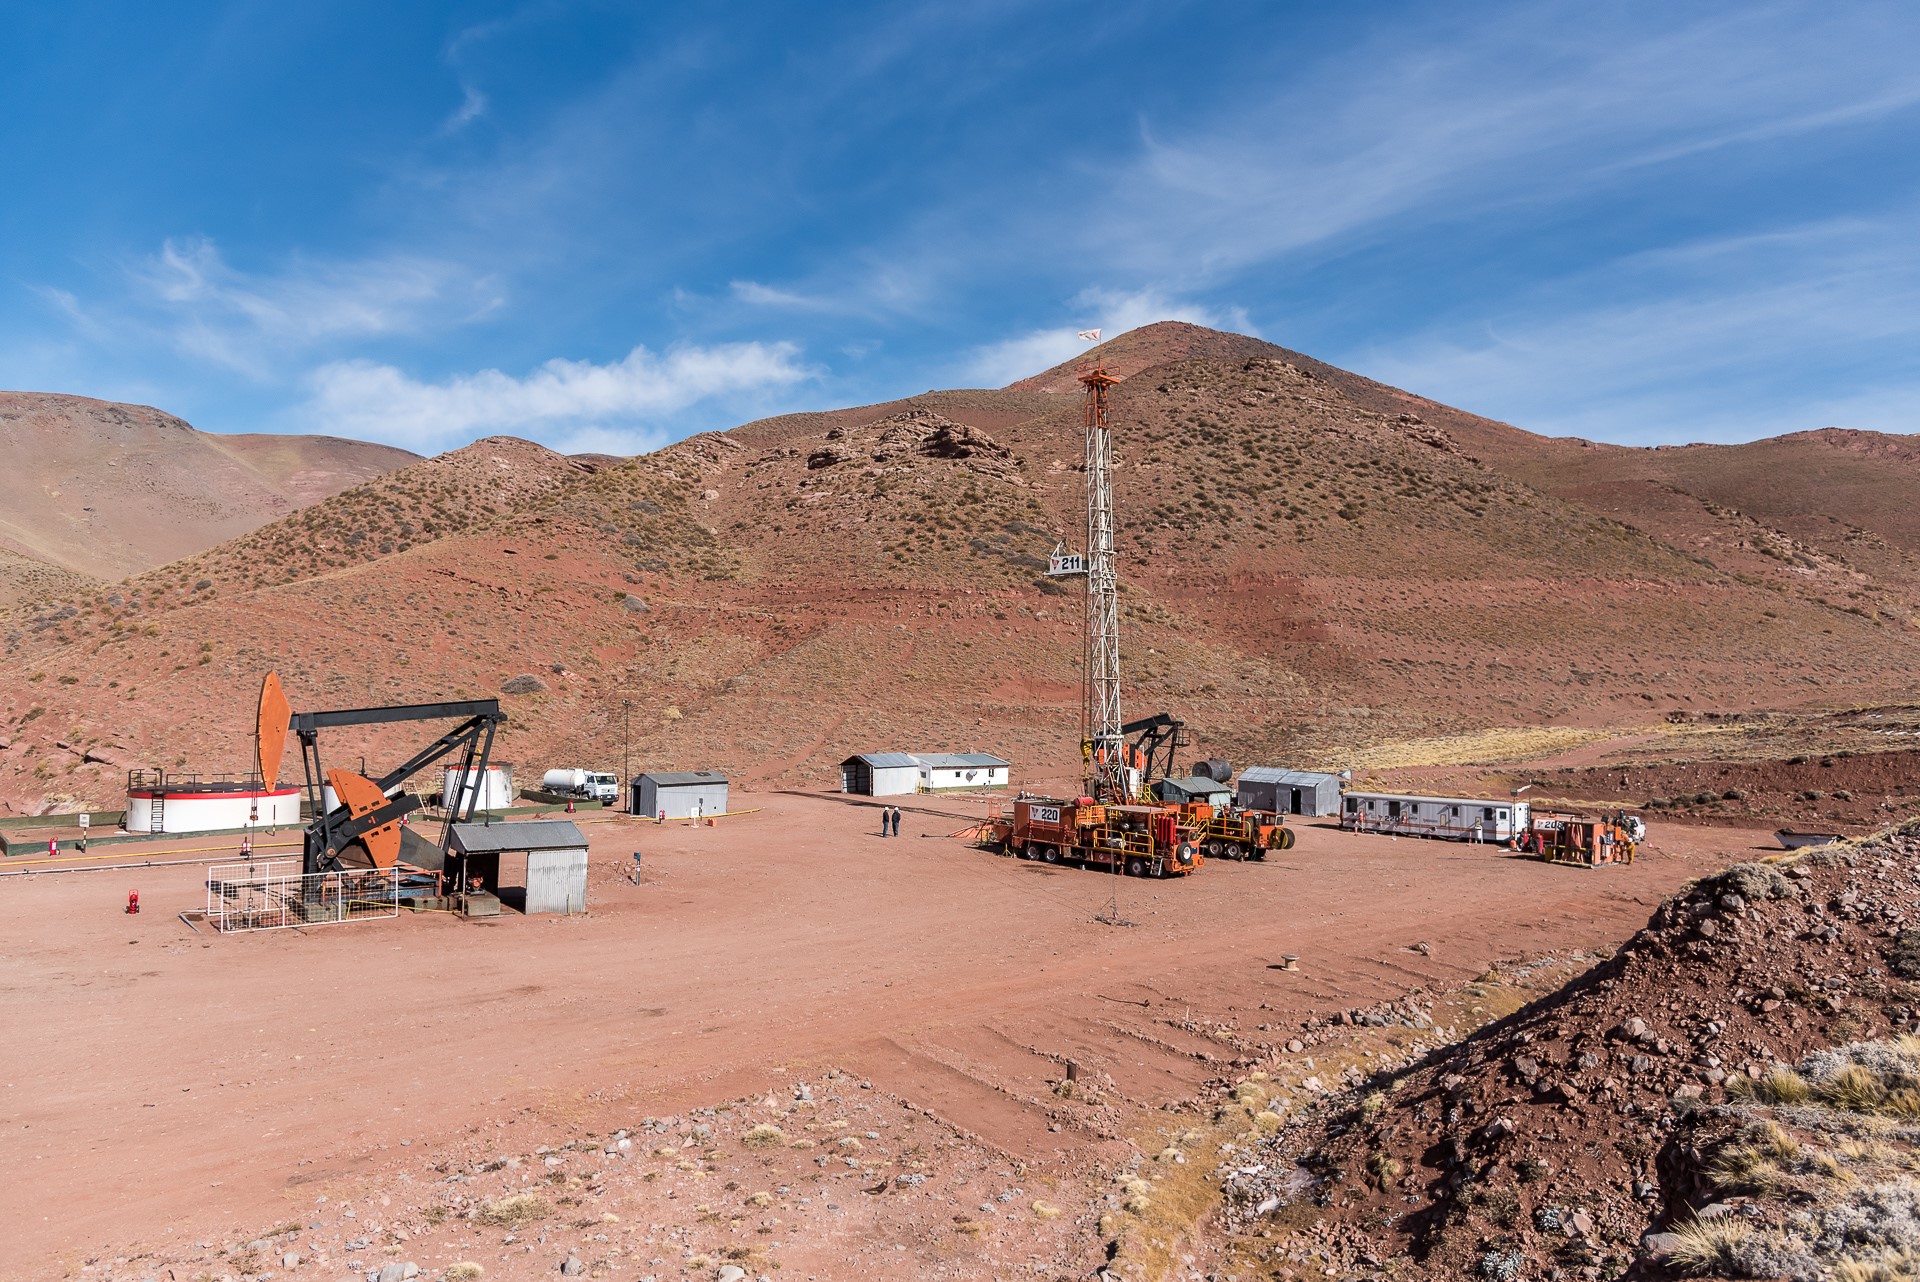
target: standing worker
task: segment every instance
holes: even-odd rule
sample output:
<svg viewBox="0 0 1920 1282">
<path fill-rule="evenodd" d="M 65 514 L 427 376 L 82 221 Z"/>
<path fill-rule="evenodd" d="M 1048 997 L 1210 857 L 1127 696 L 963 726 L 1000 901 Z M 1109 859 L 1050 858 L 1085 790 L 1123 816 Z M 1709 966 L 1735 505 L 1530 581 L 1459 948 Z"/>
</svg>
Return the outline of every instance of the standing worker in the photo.
<svg viewBox="0 0 1920 1282">
<path fill-rule="evenodd" d="M 892 827 L 892 835 L 896 837 L 899 835 L 901 816 L 901 812 L 900 807 L 893 807 L 891 823 Z"/>
<path fill-rule="evenodd" d="M 881 834 L 884 838 L 889 835 L 890 813 L 892 807 L 883 805 L 881 819 Z"/>
</svg>

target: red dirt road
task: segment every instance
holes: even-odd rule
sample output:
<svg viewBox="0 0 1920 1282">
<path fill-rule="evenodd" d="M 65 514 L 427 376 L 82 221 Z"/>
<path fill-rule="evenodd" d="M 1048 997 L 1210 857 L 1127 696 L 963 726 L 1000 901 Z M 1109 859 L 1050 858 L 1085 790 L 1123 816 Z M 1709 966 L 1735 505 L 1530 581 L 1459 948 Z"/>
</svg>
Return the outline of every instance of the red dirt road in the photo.
<svg viewBox="0 0 1920 1282">
<path fill-rule="evenodd" d="M 1264 864 L 1211 863 L 1187 880 L 1154 883 L 999 858 L 946 839 L 981 803 L 909 798 L 900 840 L 878 837 L 877 805 L 835 796 L 758 794 L 735 801 L 765 807 L 708 829 L 617 820 L 591 825 L 590 915 L 469 922 L 448 915 L 238 936 L 195 935 L 173 914 L 203 906 L 202 869 L 179 867 L 0 880 L 0 1179 L 13 1210 L 0 1244 L 0 1277 L 43 1278 L 115 1251 L 186 1252 L 310 1212 L 317 1194 L 399 1196 L 396 1172 L 513 1121 L 522 1147 L 767 1089 L 770 1081 L 835 1065 L 1007 1161 L 1022 1161 L 1070 1197 L 1117 1138 L 1094 1121 L 1062 1123 L 1049 1088 L 1067 1058 L 1130 1104 L 1152 1107 L 1188 1098 L 1245 1053 L 1200 1026 L 1232 1029 L 1242 1048 L 1282 1044 L 1305 1019 L 1473 976 L 1496 960 L 1620 942 L 1682 880 L 1749 855 L 1765 834 L 1734 829 L 1655 829 L 1652 850 L 1636 866 L 1590 871 L 1546 866 L 1478 848 L 1303 828 L 1297 848 Z M 790 1223 L 785 1275 L 864 1276 L 850 1261 L 904 1228 L 878 1218 L 810 1236 Z M 544 1275 L 554 1262 L 533 1258 L 488 1266 L 490 1278 Z M 947 1254 L 938 1266 L 956 1276 L 991 1276 L 990 1264 Z M 1129 929 L 1093 920 L 1114 890 Z M 625 880 L 634 849 L 647 856 L 643 885 Z M 1301 956 L 1297 974 L 1268 969 L 1285 952 Z M 137 885 L 145 912 L 120 912 Z"/>
</svg>

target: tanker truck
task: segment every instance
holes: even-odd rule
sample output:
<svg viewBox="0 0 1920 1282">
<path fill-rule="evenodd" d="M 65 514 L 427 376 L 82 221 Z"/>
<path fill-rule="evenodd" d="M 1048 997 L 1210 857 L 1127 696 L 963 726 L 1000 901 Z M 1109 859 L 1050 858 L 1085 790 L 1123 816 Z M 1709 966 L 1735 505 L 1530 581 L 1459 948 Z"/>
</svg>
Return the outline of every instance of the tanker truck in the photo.
<svg viewBox="0 0 1920 1282">
<path fill-rule="evenodd" d="M 581 768 L 558 768 L 546 771 L 542 780 L 542 791 L 565 796 L 576 796 L 598 801 L 609 806 L 618 806 L 620 799 L 619 777 L 611 773 L 595 772 Z"/>
</svg>

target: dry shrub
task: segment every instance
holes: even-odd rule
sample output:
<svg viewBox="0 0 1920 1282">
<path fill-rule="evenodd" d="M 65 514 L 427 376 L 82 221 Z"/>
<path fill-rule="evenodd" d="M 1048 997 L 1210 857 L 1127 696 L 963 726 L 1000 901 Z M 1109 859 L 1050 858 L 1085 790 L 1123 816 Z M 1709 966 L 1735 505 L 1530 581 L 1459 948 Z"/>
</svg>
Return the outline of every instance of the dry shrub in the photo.
<svg viewBox="0 0 1920 1282">
<path fill-rule="evenodd" d="M 484 1275 L 484 1267 L 476 1262 L 468 1261 L 461 1261 L 449 1267 L 444 1276 L 447 1282 L 475 1282 Z"/>
<path fill-rule="evenodd" d="M 1385 1152 L 1375 1152 L 1366 1159 L 1365 1168 L 1372 1183 L 1383 1191 L 1401 1177 L 1404 1173 L 1404 1167 L 1400 1161 Z"/>
<path fill-rule="evenodd" d="M 781 1128 L 763 1122 L 751 1128 L 742 1135 L 740 1142 L 747 1147 L 756 1149 L 770 1147 L 783 1143 L 786 1137 Z"/>
<path fill-rule="evenodd" d="M 1674 1231 L 1675 1242 L 1667 1253 L 1667 1262 L 1674 1268 L 1694 1274 L 1729 1273 L 1737 1271 L 1736 1256 L 1753 1232 L 1750 1226 L 1743 1222 L 1722 1217 L 1707 1221 L 1697 1221 L 1676 1227 Z"/>
<path fill-rule="evenodd" d="M 1034 1201 L 1031 1206 L 1031 1210 L 1036 1217 L 1043 1220 L 1051 1220 L 1059 1218 L 1063 1213 L 1061 1208 L 1044 1201 Z"/>
<path fill-rule="evenodd" d="M 516 1229 L 551 1213 L 551 1208 L 545 1199 L 536 1193 L 524 1192 L 501 1197 L 483 1204 L 474 1217 L 477 1222 L 490 1226 Z"/>
</svg>

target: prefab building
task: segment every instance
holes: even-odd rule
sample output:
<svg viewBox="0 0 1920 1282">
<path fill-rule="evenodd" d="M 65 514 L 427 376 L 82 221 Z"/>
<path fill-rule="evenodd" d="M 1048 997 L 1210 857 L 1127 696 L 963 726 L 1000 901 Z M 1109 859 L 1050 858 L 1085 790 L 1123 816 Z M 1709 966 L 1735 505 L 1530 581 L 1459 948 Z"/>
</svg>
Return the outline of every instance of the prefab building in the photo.
<svg viewBox="0 0 1920 1282">
<path fill-rule="evenodd" d="M 1309 816 L 1334 815 L 1340 810 L 1341 780 L 1337 775 L 1272 767 L 1250 767 L 1242 772 L 1236 785 L 1236 802 L 1245 809 Z"/>
<path fill-rule="evenodd" d="M 643 772 L 631 781 L 632 812 L 641 816 L 658 817 L 663 813 L 667 819 L 697 818 L 725 814 L 729 809 L 728 780 L 724 774 L 710 770 L 677 772 L 661 771 Z"/>
<path fill-rule="evenodd" d="M 1347 791 L 1342 800 L 1341 827 L 1358 831 L 1504 843 L 1529 830 L 1531 805 L 1524 801 L 1456 798 Z"/>
<path fill-rule="evenodd" d="M 510 902 L 512 894 L 502 895 L 503 856 L 525 854 L 525 867 L 522 908 L 526 914 L 585 912 L 588 841 L 575 824 L 567 819 L 502 823 L 454 823 L 449 840 L 450 849 L 464 861 L 464 877 L 478 878 L 487 891 Z"/>
<path fill-rule="evenodd" d="M 920 763 L 914 756 L 904 753 L 865 753 L 850 757 L 841 763 L 843 793 L 879 796 L 911 794 L 918 791 L 920 783 Z"/>
<path fill-rule="evenodd" d="M 1007 786 L 1010 763 L 989 754 L 971 753 L 949 754 L 917 753 L 912 755 L 919 762 L 919 784 L 925 791 L 1003 787 Z"/>
<path fill-rule="evenodd" d="M 1203 802 L 1223 809 L 1232 802 L 1233 790 L 1224 783 L 1201 776 L 1164 778 L 1153 785 L 1159 801 L 1171 803 Z"/>
</svg>

